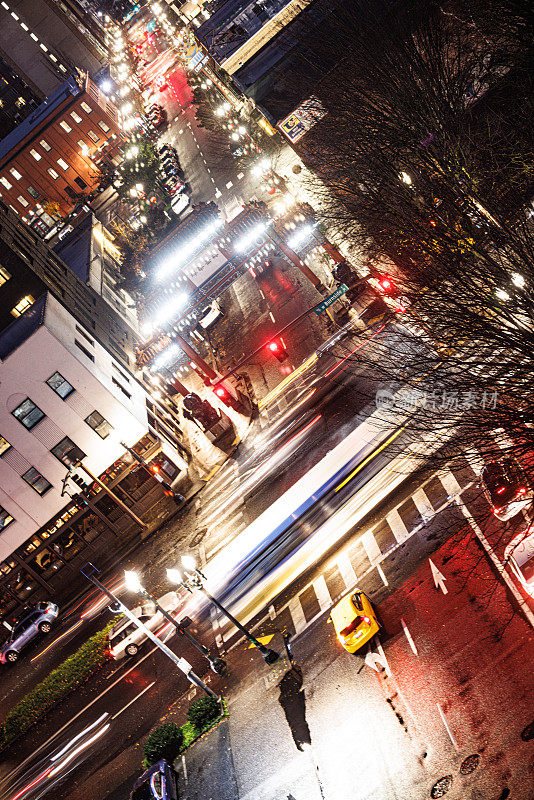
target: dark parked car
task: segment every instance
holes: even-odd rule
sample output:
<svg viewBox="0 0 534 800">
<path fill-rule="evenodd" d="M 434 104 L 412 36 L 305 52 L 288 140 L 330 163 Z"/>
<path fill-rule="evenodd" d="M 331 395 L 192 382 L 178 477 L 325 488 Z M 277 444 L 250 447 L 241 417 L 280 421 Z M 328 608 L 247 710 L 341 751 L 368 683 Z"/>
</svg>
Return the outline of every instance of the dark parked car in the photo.
<svg viewBox="0 0 534 800">
<path fill-rule="evenodd" d="M 493 509 L 493 513 L 498 519 L 505 521 L 516 515 L 523 509 L 530 505 L 533 500 L 533 493 L 523 470 L 515 459 L 507 458 L 498 461 L 491 461 L 482 468 L 481 477 L 484 492 Z"/>
<path fill-rule="evenodd" d="M 163 759 L 153 765 L 142 774 L 136 781 L 130 796 L 130 800 L 178 800 L 176 780 L 176 776 L 171 766 L 167 761 Z"/>
<path fill-rule="evenodd" d="M 40 634 L 46 634 L 50 632 L 52 624 L 57 617 L 59 610 L 56 604 L 46 601 L 38 602 L 36 607 L 25 613 L 23 617 L 15 622 L 9 638 L 0 649 L 0 661 L 4 663 L 13 663 L 18 660 L 20 651 L 25 647 L 36 637 Z"/>
</svg>

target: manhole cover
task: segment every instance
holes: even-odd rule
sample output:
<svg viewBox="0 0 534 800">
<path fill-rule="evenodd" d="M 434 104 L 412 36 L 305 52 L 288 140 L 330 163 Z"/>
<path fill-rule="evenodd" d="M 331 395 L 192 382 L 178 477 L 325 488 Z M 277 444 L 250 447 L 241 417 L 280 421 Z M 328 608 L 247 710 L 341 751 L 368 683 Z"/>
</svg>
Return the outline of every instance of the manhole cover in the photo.
<svg viewBox="0 0 534 800">
<path fill-rule="evenodd" d="M 531 741 L 534 737 L 534 722 L 532 722 L 525 727 L 521 733 L 521 737 L 523 741 Z"/>
<path fill-rule="evenodd" d="M 464 759 L 460 767 L 460 774 L 465 775 L 471 774 L 479 765 L 480 758 L 479 754 L 473 754 Z"/>
<path fill-rule="evenodd" d="M 452 785 L 453 781 L 452 775 L 448 775 L 439 779 L 433 786 L 430 793 L 431 799 L 440 798 L 446 794 L 450 789 Z"/>
</svg>

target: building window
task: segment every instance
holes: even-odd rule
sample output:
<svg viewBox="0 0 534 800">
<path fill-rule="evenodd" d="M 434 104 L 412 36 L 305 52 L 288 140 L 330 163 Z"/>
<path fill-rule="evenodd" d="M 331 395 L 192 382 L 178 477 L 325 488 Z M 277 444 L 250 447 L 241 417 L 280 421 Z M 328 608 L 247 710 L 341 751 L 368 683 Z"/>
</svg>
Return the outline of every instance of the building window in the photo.
<svg viewBox="0 0 534 800">
<path fill-rule="evenodd" d="M 0 456 L 7 452 L 12 447 L 11 445 L 4 437 L 0 436 Z"/>
<path fill-rule="evenodd" d="M 94 346 L 94 340 L 87 335 L 84 330 L 77 325 L 75 327 L 77 332 L 86 339 L 88 343 L 92 346 Z"/>
<path fill-rule="evenodd" d="M 83 353 L 90 361 L 94 362 L 94 355 L 89 352 L 76 338 L 75 340 L 75 344 Z"/>
<path fill-rule="evenodd" d="M 40 196 L 33 186 L 28 186 L 27 188 L 27 192 L 35 199 L 39 199 Z"/>
<path fill-rule="evenodd" d="M 66 436 L 54 447 L 49 451 L 60 461 L 68 466 L 75 465 L 86 457 L 86 454 L 78 447 L 74 443 L 70 438 Z"/>
<path fill-rule="evenodd" d="M 99 121 L 98 124 L 101 129 L 105 132 L 109 132 L 110 128 L 104 121 Z"/>
<path fill-rule="evenodd" d="M 10 172 L 16 180 L 20 180 L 22 177 L 21 173 L 15 168 L 14 167 L 9 170 Z"/>
<path fill-rule="evenodd" d="M 20 194 L 17 198 L 18 201 L 23 207 L 27 207 L 29 205 L 29 201 L 21 195 Z"/>
<path fill-rule="evenodd" d="M 60 157 L 57 161 L 58 165 L 65 171 L 69 169 L 69 165 L 61 158 Z"/>
<path fill-rule="evenodd" d="M 48 168 L 48 170 L 47 171 L 54 180 L 57 180 L 59 176 L 57 172 L 52 168 Z"/>
<path fill-rule="evenodd" d="M 95 410 L 85 419 L 85 422 L 103 439 L 107 438 L 113 427 L 99 412 Z"/>
<path fill-rule="evenodd" d="M 11 310 L 11 314 L 15 317 L 20 317 L 35 301 L 31 295 L 27 295 L 21 299 L 17 305 Z"/>
<path fill-rule="evenodd" d="M 117 386 L 124 395 L 129 399 L 131 399 L 131 395 L 117 380 L 113 375 L 112 377 L 112 381 L 113 385 Z"/>
<path fill-rule="evenodd" d="M 80 123 L 82 122 L 82 118 L 74 111 L 73 111 L 69 114 L 76 123 Z"/>
<path fill-rule="evenodd" d="M 31 149 L 30 152 L 30 153 L 32 156 L 36 161 L 40 161 L 42 157 L 35 149 Z"/>
<path fill-rule="evenodd" d="M 74 182 L 83 190 L 87 189 L 87 185 L 86 183 L 81 177 L 77 176 L 74 180 Z"/>
<path fill-rule="evenodd" d="M 5 529 L 10 523 L 14 521 L 14 519 L 4 508 L 0 506 L 0 530 Z"/>
<path fill-rule="evenodd" d="M 78 140 L 78 142 L 77 143 L 81 150 L 83 155 L 87 155 L 88 153 L 88 147 L 84 140 Z"/>
<path fill-rule="evenodd" d="M 84 101 L 80 104 L 82 109 L 88 114 L 92 113 L 92 109 L 93 110 L 90 105 L 89 105 Z"/>
<path fill-rule="evenodd" d="M 75 390 L 73 386 L 58 372 L 55 372 L 46 382 L 51 389 L 63 399 L 65 399 L 72 394 Z"/>
<path fill-rule="evenodd" d="M 11 278 L 11 274 L 4 267 L 0 266 L 0 286 L 1 286 L 5 283 Z"/>
<path fill-rule="evenodd" d="M 46 140 L 42 139 L 44 140 L 40 140 L 39 144 L 41 145 L 44 150 L 48 152 L 49 151 L 52 149 L 51 147 Z"/>
<path fill-rule="evenodd" d="M 98 143 L 100 139 L 99 135 L 97 135 L 94 131 L 90 130 L 88 132 L 89 137 L 94 141 L 92 142 Z"/>
<path fill-rule="evenodd" d="M 72 129 L 69 125 L 65 120 L 64 120 L 59 123 L 65 132 L 69 133 L 73 130 Z"/>
<path fill-rule="evenodd" d="M 52 486 L 34 467 L 30 467 L 21 477 L 40 495 L 45 494 Z"/>
<path fill-rule="evenodd" d="M 46 416 L 43 411 L 32 402 L 29 397 L 27 399 L 11 412 L 13 416 L 19 420 L 29 431 Z"/>
<path fill-rule="evenodd" d="M 12 184 L 4 177 L 2 177 L 0 178 L 0 182 L 8 190 L 12 188 Z"/>
</svg>

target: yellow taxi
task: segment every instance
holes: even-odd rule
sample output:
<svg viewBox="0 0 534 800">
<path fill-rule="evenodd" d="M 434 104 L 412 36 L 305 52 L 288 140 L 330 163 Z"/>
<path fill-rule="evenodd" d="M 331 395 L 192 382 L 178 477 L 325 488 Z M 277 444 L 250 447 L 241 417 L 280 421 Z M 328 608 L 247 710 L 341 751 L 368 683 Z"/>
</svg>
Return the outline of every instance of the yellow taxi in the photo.
<svg viewBox="0 0 534 800">
<path fill-rule="evenodd" d="M 361 590 L 357 589 L 350 594 L 342 598 L 332 609 L 328 621 L 333 623 L 337 636 L 342 646 L 350 653 L 354 653 L 372 638 L 378 631 L 380 627 L 376 614 L 367 596 Z"/>
</svg>

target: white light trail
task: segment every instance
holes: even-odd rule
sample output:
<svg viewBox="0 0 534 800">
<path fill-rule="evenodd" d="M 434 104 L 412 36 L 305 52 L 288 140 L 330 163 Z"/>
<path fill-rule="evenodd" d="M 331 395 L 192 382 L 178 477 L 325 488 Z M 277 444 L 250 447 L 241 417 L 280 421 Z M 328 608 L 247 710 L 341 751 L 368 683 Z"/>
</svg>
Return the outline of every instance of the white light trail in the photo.
<svg viewBox="0 0 534 800">
<path fill-rule="evenodd" d="M 104 712 L 96 721 L 83 730 L 62 748 L 62 750 L 50 759 L 54 762 L 61 758 L 74 744 L 86 734 L 96 727 L 108 716 L 108 712 Z"/>
<path fill-rule="evenodd" d="M 108 723 L 93 736 L 69 754 L 67 758 L 50 772 L 48 777 L 52 777 L 57 774 L 81 752 L 92 744 L 97 740 L 110 728 L 110 724 Z"/>
</svg>

